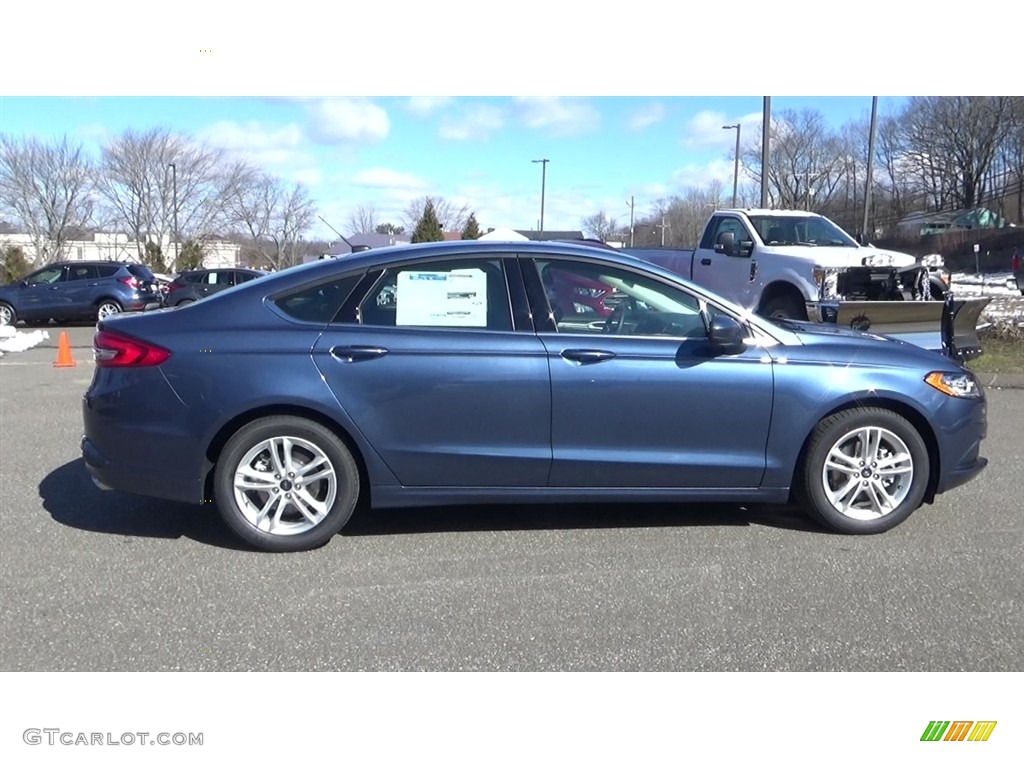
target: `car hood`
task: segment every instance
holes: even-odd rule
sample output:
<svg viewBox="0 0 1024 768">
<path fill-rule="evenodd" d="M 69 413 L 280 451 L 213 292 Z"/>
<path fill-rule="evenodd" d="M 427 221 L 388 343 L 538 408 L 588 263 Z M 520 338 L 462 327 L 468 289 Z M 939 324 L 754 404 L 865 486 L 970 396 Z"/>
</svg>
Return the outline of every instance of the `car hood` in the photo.
<svg viewBox="0 0 1024 768">
<path fill-rule="evenodd" d="M 902 367 L 935 366 L 943 360 L 947 366 L 956 362 L 941 354 L 941 339 L 937 332 L 932 344 L 920 344 L 902 339 L 849 328 L 832 324 L 815 323 L 804 321 L 772 320 L 775 325 L 792 334 L 792 340 L 801 346 L 805 358 L 838 359 L 856 359 L 882 365 L 894 365 Z"/>
</svg>

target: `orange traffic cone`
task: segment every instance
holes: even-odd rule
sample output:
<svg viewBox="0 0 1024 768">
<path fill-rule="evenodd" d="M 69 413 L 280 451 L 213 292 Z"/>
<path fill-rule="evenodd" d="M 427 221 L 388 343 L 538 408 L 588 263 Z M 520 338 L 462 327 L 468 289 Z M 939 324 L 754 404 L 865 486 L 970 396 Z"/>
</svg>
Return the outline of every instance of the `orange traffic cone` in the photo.
<svg viewBox="0 0 1024 768">
<path fill-rule="evenodd" d="M 66 331 L 62 331 L 59 340 L 58 355 L 53 367 L 73 367 L 77 365 L 72 355 L 68 335 Z"/>
</svg>

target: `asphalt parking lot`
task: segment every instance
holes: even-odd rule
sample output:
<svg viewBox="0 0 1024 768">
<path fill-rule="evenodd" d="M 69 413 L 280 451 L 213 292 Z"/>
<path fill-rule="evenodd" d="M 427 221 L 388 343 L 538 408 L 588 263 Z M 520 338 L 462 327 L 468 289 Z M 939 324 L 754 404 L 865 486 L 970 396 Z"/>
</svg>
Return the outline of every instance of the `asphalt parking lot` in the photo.
<svg viewBox="0 0 1024 768">
<path fill-rule="evenodd" d="M 98 491 L 80 462 L 81 397 L 91 378 L 91 325 L 69 328 L 76 367 L 53 368 L 60 329 L 51 327 L 44 345 L 0 358 L 0 671 L 327 670 L 561 670 L 1016 671 L 1024 667 L 1024 543 L 1020 479 L 1024 456 L 1024 389 L 989 389 L 988 470 L 980 479 L 941 498 L 886 535 L 860 538 L 830 535 L 787 509 L 746 509 L 732 505 L 518 506 L 362 513 L 329 545 L 315 552 L 276 556 L 241 549 L 211 509 Z"/>
</svg>

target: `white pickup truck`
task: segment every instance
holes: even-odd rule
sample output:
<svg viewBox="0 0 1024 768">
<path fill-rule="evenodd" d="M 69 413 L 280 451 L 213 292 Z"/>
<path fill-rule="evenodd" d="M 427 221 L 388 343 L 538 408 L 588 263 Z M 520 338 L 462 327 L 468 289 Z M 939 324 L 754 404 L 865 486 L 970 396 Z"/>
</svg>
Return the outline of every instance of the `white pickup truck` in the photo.
<svg viewBox="0 0 1024 768">
<path fill-rule="evenodd" d="M 826 217 L 805 211 L 738 209 L 713 212 L 695 251 L 627 248 L 627 252 L 671 270 L 756 313 L 773 319 L 835 323 L 859 329 L 899 336 L 919 345 L 938 348 L 951 343 L 955 334 L 961 358 L 981 354 L 975 326 L 987 300 L 953 301 L 950 293 L 948 277 L 938 257 L 920 261 L 909 255 L 862 245 Z"/>
</svg>

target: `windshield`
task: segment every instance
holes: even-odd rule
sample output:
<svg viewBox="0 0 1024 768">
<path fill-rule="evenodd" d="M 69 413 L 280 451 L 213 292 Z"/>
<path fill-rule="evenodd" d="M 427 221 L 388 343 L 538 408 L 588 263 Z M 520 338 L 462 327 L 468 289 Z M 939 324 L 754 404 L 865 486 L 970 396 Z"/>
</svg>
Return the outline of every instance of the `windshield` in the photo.
<svg viewBox="0 0 1024 768">
<path fill-rule="evenodd" d="M 829 220 L 819 216 L 777 216 L 763 215 L 749 217 L 751 222 L 756 229 L 762 241 L 767 245 L 794 245 L 858 247 L 856 241 Z"/>
</svg>

